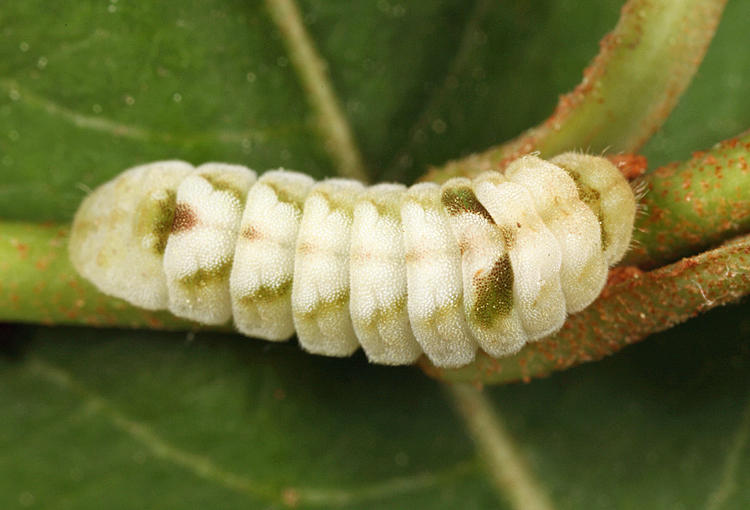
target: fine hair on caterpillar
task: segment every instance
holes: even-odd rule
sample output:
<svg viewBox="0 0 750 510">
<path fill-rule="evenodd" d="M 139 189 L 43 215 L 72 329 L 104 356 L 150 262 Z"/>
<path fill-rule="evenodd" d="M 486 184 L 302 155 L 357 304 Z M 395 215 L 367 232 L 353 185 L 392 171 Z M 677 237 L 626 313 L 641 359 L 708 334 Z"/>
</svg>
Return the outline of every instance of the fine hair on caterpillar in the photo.
<svg viewBox="0 0 750 510">
<path fill-rule="evenodd" d="M 241 334 L 278 342 L 296 335 L 305 351 L 330 356 L 349 356 L 361 346 L 371 362 L 392 365 L 412 364 L 423 353 L 439 367 L 459 367 L 471 362 L 480 348 L 493 357 L 510 356 L 527 344 L 560 330 L 567 315 L 584 309 L 599 295 L 606 281 L 608 268 L 620 261 L 630 243 L 636 207 L 635 192 L 613 164 L 604 158 L 577 153 L 564 153 L 548 161 L 529 155 L 513 161 L 503 173 L 491 171 L 472 179 L 454 178 L 442 184 L 379 184 L 367 187 L 357 181 L 336 178 L 317 182 L 305 174 L 277 169 L 260 175 L 240 165 L 209 163 L 196 167 L 181 161 L 155 162 L 129 169 L 89 194 L 75 215 L 69 246 L 71 260 L 78 272 L 104 292 L 149 310 L 167 309 L 178 316 L 214 326 L 232 321 Z"/>
</svg>

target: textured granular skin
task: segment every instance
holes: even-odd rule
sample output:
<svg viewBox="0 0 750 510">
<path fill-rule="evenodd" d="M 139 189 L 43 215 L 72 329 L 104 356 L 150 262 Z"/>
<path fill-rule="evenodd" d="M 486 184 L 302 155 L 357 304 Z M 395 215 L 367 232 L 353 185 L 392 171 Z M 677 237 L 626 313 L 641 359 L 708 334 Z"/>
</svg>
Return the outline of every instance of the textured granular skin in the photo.
<svg viewBox="0 0 750 510">
<path fill-rule="evenodd" d="M 636 207 L 633 191 L 617 167 L 604 158 L 569 152 L 547 162 L 533 155 L 517 159 L 502 173 L 491 171 L 472 179 L 451 179 L 441 186 L 382 184 L 367 188 L 357 181 L 337 178 L 315 183 L 305 175 L 278 169 L 259 177 L 246 167 L 211 162 L 195 168 L 180 161 L 157 162 L 133 168 L 98 188 L 83 202 L 74 221 L 70 243 L 71 260 L 79 272 L 104 292 L 151 310 L 167 309 L 179 317 L 219 327 L 231 320 L 244 335 L 275 341 L 286 340 L 295 334 L 305 351 L 330 356 L 348 356 L 361 347 L 371 362 L 390 365 L 412 364 L 424 353 L 436 366 L 459 367 L 472 362 L 478 350 L 497 358 L 513 355 L 527 343 L 536 341 L 561 329 L 567 315 L 584 309 L 598 296 L 606 281 L 608 266 L 618 263 L 629 246 Z"/>
</svg>

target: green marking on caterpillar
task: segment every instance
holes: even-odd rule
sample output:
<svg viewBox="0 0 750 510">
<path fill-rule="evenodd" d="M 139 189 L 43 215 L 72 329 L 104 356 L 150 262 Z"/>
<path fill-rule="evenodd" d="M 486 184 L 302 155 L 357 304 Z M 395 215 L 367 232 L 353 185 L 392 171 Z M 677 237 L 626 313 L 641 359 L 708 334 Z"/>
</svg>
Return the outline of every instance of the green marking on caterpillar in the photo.
<svg viewBox="0 0 750 510">
<path fill-rule="evenodd" d="M 407 295 L 403 294 L 396 299 L 390 306 L 383 308 L 379 307 L 375 309 L 375 312 L 372 316 L 368 317 L 365 323 L 366 328 L 371 329 L 376 328 L 378 323 L 384 322 L 387 319 L 391 319 L 400 315 L 403 313 L 407 305 Z"/>
<path fill-rule="evenodd" d="M 151 244 L 151 249 L 158 254 L 163 254 L 166 246 L 168 237 L 171 231 L 174 220 L 176 207 L 176 192 L 173 190 L 166 190 L 166 196 L 158 201 L 148 197 L 141 202 L 136 209 L 135 232 L 139 238 L 150 235 L 154 235 L 157 239 Z"/>
<path fill-rule="evenodd" d="M 490 223 L 494 224 L 494 220 L 489 213 L 479 201 L 476 197 L 472 189 L 468 186 L 461 186 L 457 187 L 449 187 L 442 192 L 441 201 L 448 213 L 455 216 L 464 213 L 471 213 L 479 215 L 486 219 Z"/>
<path fill-rule="evenodd" d="M 240 298 L 240 303 L 246 307 L 258 302 L 268 303 L 287 296 L 291 292 L 293 280 L 290 278 L 285 280 L 284 280 L 278 285 L 262 285 L 251 293 Z"/>
<path fill-rule="evenodd" d="M 601 203 L 601 193 L 596 189 L 584 183 L 581 174 L 564 166 L 557 164 L 566 171 L 573 180 L 577 188 L 580 200 L 586 204 L 595 214 L 600 225 L 601 237 L 602 251 L 606 250 L 610 242 L 608 233 L 604 225 L 604 215 Z"/>
<path fill-rule="evenodd" d="M 274 182 L 269 179 L 260 182 L 261 185 L 268 186 L 274 193 L 278 201 L 292 206 L 297 212 L 301 214 L 303 206 L 307 193 L 301 193 L 299 190 L 285 182 Z"/>
<path fill-rule="evenodd" d="M 209 269 L 201 268 L 197 271 L 179 279 L 179 283 L 189 289 L 198 289 L 203 288 L 212 283 L 217 281 L 226 280 L 229 276 L 232 265 L 232 260 L 228 260 L 213 268 Z"/>
<path fill-rule="evenodd" d="M 236 187 L 236 184 L 229 180 L 213 174 L 202 173 L 198 174 L 211 185 L 214 190 L 218 191 L 227 192 L 239 201 L 243 202 L 245 198 L 246 194 L 244 191 Z"/>
<path fill-rule="evenodd" d="M 477 299 L 472 311 L 472 318 L 485 329 L 491 328 L 497 319 L 508 316 L 513 309 L 513 289 L 514 275 L 509 255 L 506 253 L 496 261 L 492 268 L 486 276 L 474 276 L 473 283 L 477 293 Z"/>
<path fill-rule="evenodd" d="M 316 319 L 317 317 L 326 315 L 330 313 L 339 313 L 343 307 L 349 308 L 348 307 L 350 296 L 350 290 L 347 288 L 335 293 L 335 295 L 330 298 L 317 302 L 311 311 L 300 311 L 299 315 L 306 319 Z"/>
</svg>

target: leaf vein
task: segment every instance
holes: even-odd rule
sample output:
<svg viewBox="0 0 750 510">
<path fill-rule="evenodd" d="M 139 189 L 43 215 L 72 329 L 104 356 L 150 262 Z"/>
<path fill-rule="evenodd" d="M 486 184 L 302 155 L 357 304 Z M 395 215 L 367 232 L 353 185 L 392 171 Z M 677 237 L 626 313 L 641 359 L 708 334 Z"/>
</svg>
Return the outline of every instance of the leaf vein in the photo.
<svg viewBox="0 0 750 510">
<path fill-rule="evenodd" d="M 490 478 L 499 495 L 508 500 L 512 508 L 519 510 L 553 510 L 553 506 L 539 482 L 517 448 L 512 437 L 507 431 L 498 413 L 494 410 L 491 402 L 481 391 L 468 384 L 458 383 L 444 386 L 447 391 L 485 463 Z"/>
<path fill-rule="evenodd" d="M 29 372 L 63 390 L 69 391 L 81 398 L 89 416 L 98 415 L 108 420 L 113 427 L 144 446 L 156 457 L 181 467 L 199 478 L 207 480 L 232 491 L 273 503 L 291 506 L 302 504 L 326 507 L 340 507 L 363 501 L 377 500 L 445 485 L 476 471 L 476 463 L 472 461 L 463 461 L 443 470 L 406 475 L 369 483 L 363 486 L 346 488 L 304 487 L 287 486 L 282 488 L 260 483 L 247 477 L 224 469 L 205 456 L 185 450 L 169 442 L 147 425 L 128 416 L 116 408 L 109 400 L 87 388 L 68 372 L 39 358 L 31 358 L 26 365 Z"/>
<path fill-rule="evenodd" d="M 341 108 L 326 69 L 326 64 L 318 52 L 313 41 L 305 28 L 298 8 L 294 0 L 266 0 L 266 4 L 273 20 L 278 28 L 307 97 L 317 116 L 319 126 L 326 148 L 336 164 L 338 173 L 343 176 L 367 182 L 368 178 L 360 151 L 356 144 L 354 134 Z"/>
<path fill-rule="evenodd" d="M 280 132 L 306 129 L 303 123 L 291 123 L 287 125 L 249 131 L 219 130 L 211 132 L 201 132 L 183 135 L 173 135 L 115 121 L 104 117 L 86 115 L 59 104 L 49 99 L 21 87 L 16 81 L 8 79 L 0 79 L 0 88 L 10 95 L 12 99 L 20 101 L 28 106 L 41 109 L 51 116 L 60 118 L 82 129 L 87 129 L 108 134 L 116 137 L 140 141 L 179 144 L 192 144 L 197 142 L 214 140 L 222 143 L 233 144 L 243 144 L 250 140 L 265 141 L 269 136 Z"/>
</svg>

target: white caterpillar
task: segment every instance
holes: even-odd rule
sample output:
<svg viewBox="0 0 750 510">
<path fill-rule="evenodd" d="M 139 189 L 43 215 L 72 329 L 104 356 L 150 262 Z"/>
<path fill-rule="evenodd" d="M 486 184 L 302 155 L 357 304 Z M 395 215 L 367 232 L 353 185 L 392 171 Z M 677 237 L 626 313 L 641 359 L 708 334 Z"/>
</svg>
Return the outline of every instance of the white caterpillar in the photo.
<svg viewBox="0 0 750 510">
<path fill-rule="evenodd" d="M 629 245 L 636 207 L 633 191 L 617 169 L 604 158 L 566 152 L 548 162 L 530 155 L 514 161 L 504 173 L 486 172 L 475 179 L 453 178 L 441 186 L 425 182 L 408 188 L 395 184 L 380 184 L 368 188 L 353 180 L 331 179 L 316 183 L 307 175 L 283 170 L 268 171 L 258 179 L 253 171 L 241 166 L 209 162 L 196 168 L 179 161 L 156 162 L 128 170 L 88 195 L 75 216 L 70 241 L 70 255 L 75 268 L 103 292 L 150 310 L 169 309 L 173 314 L 207 324 L 224 324 L 233 317 L 237 329 L 245 335 L 277 341 L 296 335 L 305 351 L 331 356 L 349 356 L 361 346 L 372 362 L 392 365 L 411 364 L 424 352 L 437 367 L 458 367 L 472 362 L 478 347 L 494 357 L 510 356 L 527 343 L 559 331 L 567 314 L 582 310 L 597 297 L 605 283 L 608 267 L 619 261 Z"/>
</svg>

